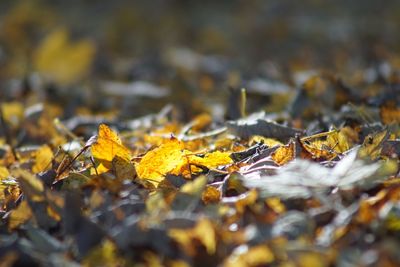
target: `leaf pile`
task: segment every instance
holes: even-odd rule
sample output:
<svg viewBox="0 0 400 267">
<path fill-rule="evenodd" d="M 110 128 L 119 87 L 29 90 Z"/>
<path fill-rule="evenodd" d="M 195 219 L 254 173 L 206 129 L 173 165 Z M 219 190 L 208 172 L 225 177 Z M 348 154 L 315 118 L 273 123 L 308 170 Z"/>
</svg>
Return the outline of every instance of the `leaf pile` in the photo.
<svg viewBox="0 0 400 267">
<path fill-rule="evenodd" d="M 44 1 L 0 0 L 0 266 L 240 266 L 400 266 L 400 167 L 400 39 L 398 33 L 400 4 L 391 0 L 379 5 L 371 1 L 336 1 L 338 5 L 313 1 L 209 1 L 205 4 L 200 1 L 97 1 Z"/>
<path fill-rule="evenodd" d="M 285 112 L 275 114 L 275 122 L 271 118 L 272 114 L 256 113 L 240 118 L 223 122 L 214 121 L 209 114 L 203 113 L 184 124 L 173 116 L 173 108 L 167 107 L 157 114 L 132 121 L 110 121 L 112 126 L 97 123 L 94 119 L 72 128 L 70 122 L 52 118 L 59 114 L 56 107 L 48 104 L 40 108 L 35 116 L 17 102 L 4 104 L 1 108 L 4 134 L 0 172 L 1 194 L 0 258 L 8 265 L 46 265 L 127 266 L 141 263 L 147 266 L 258 266 L 302 263 L 311 266 L 326 266 L 348 264 L 367 265 L 384 262 L 391 267 L 398 263 L 397 253 L 400 218 L 398 209 L 400 188 L 398 165 L 400 152 L 399 127 L 393 105 L 383 104 L 379 109 L 372 106 L 345 106 L 333 113 L 334 106 L 327 110 L 319 125 L 315 125 L 313 117 L 301 103 L 317 101 L 312 95 L 296 95 L 287 109 L 303 116 L 301 121 Z M 24 132 L 30 142 L 41 145 L 18 145 L 10 133 Z M 308 81 L 297 91 L 313 90 Z M 86 136 L 85 140 L 76 135 L 77 129 L 81 129 L 81 135 Z M 365 117 L 378 118 L 373 121 L 365 121 Z M 40 125 L 48 125 L 45 132 Z"/>
</svg>

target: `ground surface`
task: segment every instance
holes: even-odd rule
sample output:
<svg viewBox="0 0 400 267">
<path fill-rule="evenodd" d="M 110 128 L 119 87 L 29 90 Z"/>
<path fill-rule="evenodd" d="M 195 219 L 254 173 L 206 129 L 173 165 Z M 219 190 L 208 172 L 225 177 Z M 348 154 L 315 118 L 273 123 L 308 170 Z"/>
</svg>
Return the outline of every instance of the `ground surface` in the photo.
<svg viewBox="0 0 400 267">
<path fill-rule="evenodd" d="M 105 4 L 93 1 L 1 1 L 0 9 L 0 266 L 395 266 L 399 266 L 400 196 L 399 164 L 400 146 L 400 36 L 398 32 L 400 4 L 396 1 L 385 1 L 385 5 L 371 1 L 308 1 L 292 3 L 277 1 L 177 1 L 137 1 L 133 4 L 120 0 Z"/>
</svg>

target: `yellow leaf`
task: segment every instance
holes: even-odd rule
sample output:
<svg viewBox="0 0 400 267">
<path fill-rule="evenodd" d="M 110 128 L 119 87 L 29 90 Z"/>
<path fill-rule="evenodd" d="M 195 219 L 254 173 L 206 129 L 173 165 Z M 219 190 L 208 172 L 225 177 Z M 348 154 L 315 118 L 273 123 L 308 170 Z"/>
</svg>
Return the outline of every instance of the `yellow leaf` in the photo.
<svg viewBox="0 0 400 267">
<path fill-rule="evenodd" d="M 209 169 L 218 167 L 219 166 L 227 165 L 233 163 L 233 161 L 230 157 L 230 153 L 226 152 L 216 151 L 211 153 L 207 153 L 204 157 L 194 156 L 189 157 L 190 164 L 203 166 Z"/>
<path fill-rule="evenodd" d="M 358 152 L 358 156 L 361 158 L 369 157 L 373 160 L 377 158 L 380 154 L 382 147 L 383 142 L 387 140 L 389 136 L 388 132 L 389 131 L 385 130 L 378 133 L 369 135 L 366 137 Z"/>
<path fill-rule="evenodd" d="M 63 29 L 60 29 L 49 34 L 41 43 L 34 54 L 34 64 L 36 69 L 43 74 L 47 75 L 50 79 L 62 84 L 67 84 L 72 83 L 81 79 L 88 74 L 93 58 L 95 51 L 94 44 L 89 40 L 82 40 L 74 42 L 70 42 L 67 30 Z"/>
<path fill-rule="evenodd" d="M 207 183 L 207 177 L 203 175 L 194 180 L 189 182 L 185 184 L 181 187 L 180 192 L 189 194 L 194 195 L 200 195 L 203 191 Z"/>
<path fill-rule="evenodd" d="M 99 174 L 110 170 L 114 170 L 117 176 L 126 177 L 126 176 L 133 177 L 134 173 L 134 165 L 130 162 L 131 154 L 128 148 L 123 145 L 121 140 L 115 132 L 110 129 L 107 125 L 101 124 L 99 127 L 98 135 L 97 139 L 95 143 L 91 145 L 91 152 L 93 157 L 100 163 L 96 170 Z M 129 174 L 130 171 L 133 174 Z"/>
<path fill-rule="evenodd" d="M 350 145 L 347 137 L 344 132 L 345 131 L 339 130 L 341 131 L 336 131 L 330 132 L 332 133 L 327 136 L 326 144 L 327 142 L 328 147 L 339 153 L 343 153 L 349 150 L 350 149 Z"/>
<path fill-rule="evenodd" d="M 32 167 L 32 172 L 34 173 L 38 173 L 47 170 L 50 166 L 51 168 L 51 162 L 53 158 L 53 153 L 51 149 L 48 145 L 42 145 L 38 150 L 34 152 L 32 156 L 35 158 L 35 162 L 33 166 Z"/>
<path fill-rule="evenodd" d="M 172 138 L 171 139 L 147 153 L 136 167 L 139 178 L 148 180 L 157 186 L 164 178 L 166 174 L 170 173 L 176 175 L 182 175 L 185 177 L 189 178 L 191 174 L 200 172 L 202 171 L 201 167 L 210 169 L 229 164 L 233 162 L 231 158 L 229 157 L 230 153 L 217 151 L 211 153 L 207 153 L 204 157 L 200 157 L 185 149 L 185 145 L 182 141 Z"/>
<path fill-rule="evenodd" d="M 280 146 L 284 145 L 279 141 L 275 139 L 271 138 L 267 138 L 263 136 L 255 135 L 253 136 L 252 136 L 249 142 L 252 145 L 258 143 L 262 143 L 268 146 L 269 147 L 273 147 L 277 145 L 282 145 Z"/>
<path fill-rule="evenodd" d="M 93 249 L 86 255 L 82 261 L 82 265 L 86 267 L 97 266 L 125 266 L 124 260 L 117 255 L 117 249 L 114 243 L 107 239 Z"/>
<path fill-rule="evenodd" d="M 32 212 L 26 200 L 25 200 L 21 202 L 21 203 L 16 209 L 12 210 L 9 218 L 9 222 L 8 226 L 11 231 L 27 221 L 32 217 Z"/>
<path fill-rule="evenodd" d="M 309 153 L 311 154 L 312 158 L 319 159 L 330 160 L 334 159 L 337 155 L 326 143 L 325 141 L 317 140 L 314 141 L 309 143 L 310 144 L 304 143 L 302 143 L 303 148 Z"/>
<path fill-rule="evenodd" d="M 283 146 L 281 146 L 271 154 L 271 158 L 279 165 L 283 165 L 294 159 L 295 152 L 294 151 L 294 143 L 292 142 L 287 145 Z"/>
<path fill-rule="evenodd" d="M 216 236 L 214 228 L 212 223 L 208 219 L 204 218 L 199 220 L 194 230 L 194 234 L 201 242 L 206 248 L 208 254 L 211 255 L 215 253 L 216 247 Z"/>
<path fill-rule="evenodd" d="M 24 108 L 21 102 L 6 102 L 1 104 L 1 109 L 4 120 L 9 124 L 14 127 L 18 126 L 22 120 L 24 115 Z"/>
<path fill-rule="evenodd" d="M 0 166 L 0 181 L 7 178 L 10 174 L 9 173 L 8 169 L 6 167 L 2 166 Z"/>
<path fill-rule="evenodd" d="M 141 159 L 140 163 L 136 166 L 136 170 L 139 178 L 148 180 L 157 186 L 159 182 L 163 180 L 165 175 L 170 172 L 178 166 L 182 166 L 182 164 L 185 164 L 184 150 L 184 144 L 180 141 L 175 138 L 171 138 L 169 141 L 150 151 Z"/>
<path fill-rule="evenodd" d="M 43 191 L 44 193 L 44 186 L 42 181 L 37 177 L 31 173 L 26 170 L 20 169 L 16 169 L 18 170 L 13 170 L 12 174 L 19 179 L 18 180 L 18 181 L 22 190 L 28 197 L 29 198 L 34 201 L 42 201 L 44 198 Z"/>
</svg>

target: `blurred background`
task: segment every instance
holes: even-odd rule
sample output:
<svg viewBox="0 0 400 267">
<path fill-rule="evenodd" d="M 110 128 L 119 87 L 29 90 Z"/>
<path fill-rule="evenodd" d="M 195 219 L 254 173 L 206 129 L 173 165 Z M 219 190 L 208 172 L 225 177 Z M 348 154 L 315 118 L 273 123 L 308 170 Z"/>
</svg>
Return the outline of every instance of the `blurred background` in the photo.
<svg viewBox="0 0 400 267">
<path fill-rule="evenodd" d="M 79 114 L 113 112 L 121 117 L 136 117 L 157 111 L 169 102 L 180 107 L 188 117 L 204 110 L 210 110 L 216 117 L 220 116 L 231 88 L 247 87 L 249 95 L 249 112 L 260 109 L 275 111 L 284 108 L 297 88 L 313 73 L 327 72 L 339 77 L 351 87 L 362 88 L 381 79 L 396 81 L 400 62 L 399 54 L 400 44 L 400 1 L 392 0 L 380 1 L 368 0 L 348 1 L 344 0 L 266 1 L 225 0 L 221 1 L 167 0 L 139 1 L 116 0 L 112 1 L 76 0 L 34 0 L 30 1 L 2 0 L 0 4 L 0 96 L 3 101 L 23 100 L 27 106 L 37 102 L 62 104 L 64 118 Z"/>
</svg>

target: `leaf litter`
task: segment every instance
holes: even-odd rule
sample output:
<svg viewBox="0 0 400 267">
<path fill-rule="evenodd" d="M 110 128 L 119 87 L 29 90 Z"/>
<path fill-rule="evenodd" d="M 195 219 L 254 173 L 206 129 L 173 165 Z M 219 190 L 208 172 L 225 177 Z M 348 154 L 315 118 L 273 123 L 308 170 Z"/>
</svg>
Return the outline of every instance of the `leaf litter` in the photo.
<svg viewBox="0 0 400 267">
<path fill-rule="evenodd" d="M 290 61 L 287 70 L 269 62 L 260 63 L 257 78 L 243 71 L 242 78 L 231 58 L 217 55 L 204 55 L 188 48 L 175 48 L 148 58 L 122 59 L 115 54 L 122 43 L 111 30 L 100 45 L 101 35 L 91 39 L 64 27 L 52 27 L 42 18 L 56 12 L 38 4 L 19 4 L 5 16 L 0 37 L 1 84 L 0 131 L 0 266 L 394 266 L 399 266 L 400 196 L 399 158 L 400 152 L 400 112 L 398 58 L 394 56 L 375 68 L 360 67 L 352 74 L 348 69 L 332 74 L 318 68 L 306 69 L 308 59 Z M 124 18 L 144 34 L 153 27 L 132 10 L 128 10 L 129 16 L 113 22 L 118 30 L 125 31 Z M 221 40 L 222 32 L 213 33 L 213 29 L 203 29 L 200 36 L 205 48 L 211 39 L 223 47 L 237 44 Z M 171 25 L 171 17 L 159 26 Z"/>
</svg>

